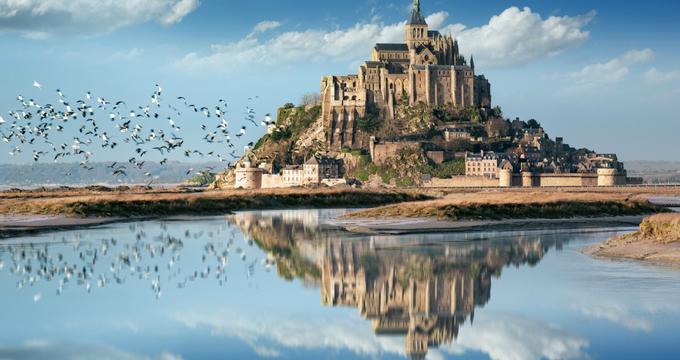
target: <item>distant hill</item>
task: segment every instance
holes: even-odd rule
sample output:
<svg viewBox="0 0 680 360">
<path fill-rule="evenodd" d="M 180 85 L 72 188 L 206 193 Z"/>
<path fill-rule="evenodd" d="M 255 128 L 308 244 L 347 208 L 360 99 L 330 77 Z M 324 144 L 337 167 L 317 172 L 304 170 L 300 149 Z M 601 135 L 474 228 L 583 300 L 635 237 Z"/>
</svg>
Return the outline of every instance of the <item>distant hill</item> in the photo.
<svg viewBox="0 0 680 360">
<path fill-rule="evenodd" d="M 629 176 L 642 177 L 646 183 L 654 184 L 675 183 L 680 183 L 680 161 L 629 161 L 625 162 Z"/>
<path fill-rule="evenodd" d="M 73 186 L 98 184 L 109 185 L 147 184 L 151 182 L 155 184 L 175 184 L 182 183 L 195 176 L 197 172 L 202 171 L 220 172 L 225 170 L 225 164 L 217 162 L 201 163 L 188 163 L 174 162 L 163 165 L 151 162 L 146 164 L 142 170 L 137 169 L 127 166 L 127 176 L 116 177 L 112 176 L 111 162 L 107 163 L 94 163 L 89 165 L 95 169 L 89 170 L 84 169 L 76 163 L 66 163 L 46 164 L 42 163 L 27 165 L 0 164 L 0 187 L 28 187 L 58 185 Z M 145 176 L 146 172 L 150 172 L 150 176 Z"/>
</svg>

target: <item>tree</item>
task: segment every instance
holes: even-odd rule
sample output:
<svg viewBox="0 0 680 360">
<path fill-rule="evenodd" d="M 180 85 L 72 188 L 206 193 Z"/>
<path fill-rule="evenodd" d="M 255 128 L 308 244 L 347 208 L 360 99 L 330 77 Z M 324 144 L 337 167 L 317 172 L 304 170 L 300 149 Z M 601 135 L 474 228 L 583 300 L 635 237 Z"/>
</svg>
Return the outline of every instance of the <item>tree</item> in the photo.
<svg viewBox="0 0 680 360">
<path fill-rule="evenodd" d="M 536 120 L 534 119 L 530 119 L 527 123 L 527 127 L 530 129 L 537 129 L 541 128 L 541 124 Z"/>
<path fill-rule="evenodd" d="M 476 123 L 477 123 L 481 122 L 482 118 L 481 114 L 478 108 L 474 106 L 471 107 L 467 109 L 467 113 L 469 121 Z"/>
<path fill-rule="evenodd" d="M 319 105 L 321 102 L 321 97 L 319 93 L 308 93 L 301 96 L 300 105 L 302 106 L 315 105 Z"/>
<path fill-rule="evenodd" d="M 493 114 L 495 117 L 499 117 L 499 118 L 503 117 L 503 112 L 501 107 L 499 106 L 497 106 L 493 108 Z"/>
<path fill-rule="evenodd" d="M 476 138 L 479 137 L 483 137 L 488 135 L 486 131 L 483 127 L 477 126 L 473 127 L 471 127 L 469 131 L 471 136 Z"/>
<path fill-rule="evenodd" d="M 214 173 L 209 172 L 205 171 L 207 172 L 202 172 L 197 174 L 193 177 L 186 181 L 190 184 L 198 186 L 206 186 L 213 183 L 213 181 L 214 183 L 216 178 Z"/>
<path fill-rule="evenodd" d="M 357 125 L 360 130 L 367 133 L 372 133 L 379 129 L 380 125 L 380 121 L 374 112 L 368 111 L 365 116 L 358 119 L 357 121 Z"/>
</svg>

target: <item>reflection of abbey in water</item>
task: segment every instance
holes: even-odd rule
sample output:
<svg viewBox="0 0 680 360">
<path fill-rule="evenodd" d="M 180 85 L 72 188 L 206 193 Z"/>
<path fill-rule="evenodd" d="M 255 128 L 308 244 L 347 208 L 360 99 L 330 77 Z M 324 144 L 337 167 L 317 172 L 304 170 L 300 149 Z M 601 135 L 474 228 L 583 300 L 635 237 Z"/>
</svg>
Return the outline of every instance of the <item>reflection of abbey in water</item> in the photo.
<svg viewBox="0 0 680 360">
<path fill-rule="evenodd" d="M 329 241 L 322 272 L 322 299 L 325 305 L 357 306 L 363 317 L 370 320 L 376 334 L 397 334 L 406 336 L 406 352 L 413 358 L 424 358 L 430 346 L 450 343 L 458 336 L 458 328 L 469 316 L 473 319 L 475 307 L 483 305 L 489 300 L 492 269 L 484 265 L 478 267 L 467 264 L 446 263 L 446 259 L 431 258 L 421 255 L 406 255 L 396 258 L 383 258 L 376 255 L 371 255 L 366 243 L 356 242 Z"/>
<path fill-rule="evenodd" d="M 320 286 L 323 305 L 357 307 L 363 317 L 370 321 L 374 332 L 379 335 L 405 335 L 405 351 L 413 359 L 423 359 L 430 348 L 452 343 L 456 338 L 460 327 L 468 318 L 473 321 L 475 308 L 485 304 L 490 300 L 492 276 L 499 277 L 503 268 L 510 265 L 537 264 L 550 247 L 562 245 L 536 236 L 532 238 L 517 234 L 507 241 L 491 243 L 481 241 L 467 242 L 442 242 L 438 245 L 431 245 L 433 235 L 428 236 L 428 245 L 423 245 L 425 237 L 411 236 L 368 238 L 352 238 L 335 230 L 319 231 L 322 223 L 319 219 L 325 212 L 314 210 L 308 211 L 257 213 L 242 213 L 230 218 L 248 237 L 252 237 L 262 248 L 276 256 L 280 274 L 288 278 L 299 277 Z M 451 235 L 441 239 L 451 240 L 465 235 Z"/>
</svg>

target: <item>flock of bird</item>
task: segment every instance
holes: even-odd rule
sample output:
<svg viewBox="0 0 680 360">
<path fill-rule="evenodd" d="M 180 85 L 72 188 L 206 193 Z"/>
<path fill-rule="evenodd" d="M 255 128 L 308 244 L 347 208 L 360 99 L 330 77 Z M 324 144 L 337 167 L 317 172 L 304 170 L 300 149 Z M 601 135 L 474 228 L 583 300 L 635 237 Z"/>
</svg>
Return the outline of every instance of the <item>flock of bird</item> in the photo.
<svg viewBox="0 0 680 360">
<path fill-rule="evenodd" d="M 119 161 L 109 166 L 114 177 L 126 177 L 130 168 L 144 170 L 150 155 L 155 154 L 161 165 L 165 165 L 172 154 L 178 153 L 185 158 L 199 157 L 216 159 L 230 167 L 230 160 L 239 159 L 242 154 L 236 146 L 232 137 L 240 139 L 253 127 L 276 127 L 269 113 L 258 123 L 254 109 L 248 106 L 245 110 L 243 119 L 234 131 L 227 117 L 228 105 L 222 98 L 212 107 L 196 105 L 183 96 L 176 97 L 173 103 L 166 103 L 163 88 L 157 84 L 145 105 L 130 106 L 123 100 L 112 101 L 103 97 L 97 97 L 90 92 L 85 93 L 82 99 L 71 98 L 59 89 L 56 90 L 56 101 L 52 103 L 41 103 L 37 100 L 19 95 L 15 98 L 20 106 L 9 111 L 7 119 L 0 115 L 0 132 L 3 142 L 11 147 L 8 155 L 13 156 L 31 150 L 33 162 L 37 162 L 45 159 L 56 162 L 62 160 L 77 161 L 84 170 L 93 170 L 92 161 L 97 152 L 121 152 Z M 191 146 L 184 135 L 185 125 L 180 122 L 192 116 L 200 116 L 199 126 L 202 134 L 201 140 L 211 146 L 211 151 L 203 152 Z M 33 87 L 39 92 L 44 92 L 42 83 L 34 82 Z M 245 153 L 252 149 L 253 143 L 249 142 L 243 149 Z M 146 176 L 151 177 L 152 173 L 146 172 Z M 121 147 L 123 143 L 130 146 Z"/>
<path fill-rule="evenodd" d="M 122 285 L 131 280 L 146 281 L 157 300 L 161 298 L 164 282 L 173 283 L 182 290 L 195 281 L 214 278 L 222 287 L 227 280 L 227 268 L 231 257 L 235 256 L 247 265 L 246 276 L 252 277 L 259 262 L 267 272 L 275 265 L 274 257 L 268 256 L 260 260 L 248 260 L 245 249 L 235 244 L 235 232 L 232 228 L 226 236 L 221 234 L 229 229 L 222 227 L 214 231 L 184 232 L 183 236 L 171 235 L 166 225 L 162 224 L 159 235 L 149 236 L 142 225 L 129 225 L 133 238 L 121 241 L 111 238 L 90 242 L 77 233 L 70 239 L 63 237 L 58 243 L 42 244 L 22 244 L 0 247 L 0 272 L 7 268 L 10 274 L 18 278 L 16 285 L 19 289 L 37 288 L 44 289 L 52 285 L 57 295 L 61 295 L 68 287 L 79 286 L 87 293 L 106 287 L 111 284 Z M 204 242 L 200 260 L 201 268 L 184 272 L 180 265 L 184 241 L 189 239 L 208 239 Z M 43 296 L 42 290 L 33 295 L 33 302 L 39 302 Z M 252 241 L 246 240 L 247 246 L 253 246 Z M 214 238 L 223 239 L 213 242 Z M 48 284 L 40 287 L 41 282 Z"/>
</svg>

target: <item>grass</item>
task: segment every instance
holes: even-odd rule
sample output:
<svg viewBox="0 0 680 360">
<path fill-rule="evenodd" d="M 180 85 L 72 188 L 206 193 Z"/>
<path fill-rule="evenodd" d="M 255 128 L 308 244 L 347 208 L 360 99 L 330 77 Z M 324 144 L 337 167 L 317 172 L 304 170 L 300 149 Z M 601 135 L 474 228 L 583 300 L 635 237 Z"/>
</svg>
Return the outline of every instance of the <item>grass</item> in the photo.
<svg viewBox="0 0 680 360">
<path fill-rule="evenodd" d="M 76 190 L 49 192 L 0 193 L 0 214 L 8 215 L 31 214 L 97 217 L 168 216 L 173 215 L 211 215 L 224 214 L 240 210 L 291 208 L 315 208 L 360 207 L 408 201 L 415 201 L 431 199 L 431 197 L 413 192 L 381 191 L 367 191 L 344 189 L 292 189 L 273 191 L 215 191 L 187 192 L 179 190 L 163 191 L 158 190 L 138 191 L 100 191 Z"/>
<path fill-rule="evenodd" d="M 624 236 L 625 240 L 646 241 L 662 244 L 667 244 L 680 242 L 680 214 L 676 213 L 658 214 L 645 219 L 640 226 L 640 231 Z"/>
</svg>

